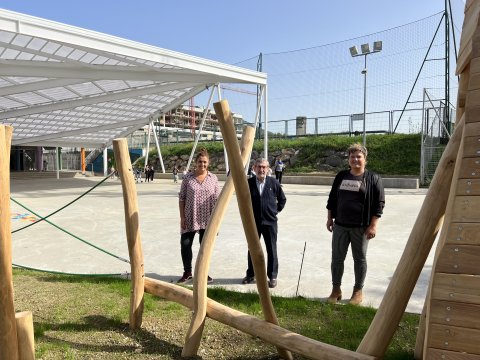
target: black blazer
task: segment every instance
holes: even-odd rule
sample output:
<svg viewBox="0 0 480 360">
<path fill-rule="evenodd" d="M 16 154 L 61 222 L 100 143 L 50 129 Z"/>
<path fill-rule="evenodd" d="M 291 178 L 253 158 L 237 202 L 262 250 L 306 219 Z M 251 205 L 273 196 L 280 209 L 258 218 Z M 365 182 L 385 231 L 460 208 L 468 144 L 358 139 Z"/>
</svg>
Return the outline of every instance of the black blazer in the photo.
<svg viewBox="0 0 480 360">
<path fill-rule="evenodd" d="M 248 181 L 255 220 L 257 226 L 264 225 L 272 225 L 277 223 L 277 215 L 284 207 L 286 202 L 286 198 L 281 186 L 277 180 L 269 176 L 265 177 L 265 183 L 262 195 L 260 195 L 256 182 L 256 177 L 251 177 Z"/>
</svg>

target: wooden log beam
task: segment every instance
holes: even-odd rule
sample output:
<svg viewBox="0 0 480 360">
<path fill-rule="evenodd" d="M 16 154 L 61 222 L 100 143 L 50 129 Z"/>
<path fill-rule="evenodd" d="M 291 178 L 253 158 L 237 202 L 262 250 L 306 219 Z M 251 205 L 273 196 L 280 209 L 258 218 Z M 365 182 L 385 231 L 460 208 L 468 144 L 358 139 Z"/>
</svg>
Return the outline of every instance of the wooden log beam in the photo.
<svg viewBox="0 0 480 360">
<path fill-rule="evenodd" d="M 202 337 L 207 307 L 207 279 L 213 249 L 218 232 L 234 191 L 233 178 L 229 176 L 223 187 L 218 200 L 212 213 L 202 241 L 196 262 L 193 283 L 193 293 L 194 301 L 192 319 L 186 335 L 185 343 L 182 352 L 182 357 L 191 357 L 197 354 Z M 249 158 L 253 144 L 255 129 L 249 126 L 245 126 L 243 131 L 242 140 L 240 146 L 242 163 L 244 167 Z"/>
<path fill-rule="evenodd" d="M 126 138 L 113 140 L 113 146 L 118 175 L 121 181 L 124 201 L 125 223 L 131 269 L 131 288 L 129 325 L 131 329 L 139 329 L 142 323 L 143 310 L 144 304 L 144 263 L 142 247 L 140 235 L 139 214 L 136 187 L 134 181 L 132 168 Z"/>
<path fill-rule="evenodd" d="M 23 311 L 15 314 L 17 334 L 19 360 L 35 360 L 34 332 L 32 311 Z"/>
<path fill-rule="evenodd" d="M 320 342 L 287 330 L 269 322 L 264 321 L 255 317 L 230 308 L 207 298 L 207 316 L 212 319 L 261 339 L 279 348 L 285 348 L 305 357 L 318 360 L 375 360 L 374 357 L 358 353 Z M 180 304 L 191 309 L 193 306 L 193 292 L 186 288 L 177 285 L 145 277 L 145 291 L 151 294 Z"/>
<path fill-rule="evenodd" d="M 12 255 L 10 205 L 10 148 L 13 129 L 11 126 L 0 125 L 0 225 L 0 325 L 0 359 L 10 359 L 14 360 L 18 359 L 18 347 L 15 318 L 12 267 Z"/>
<path fill-rule="evenodd" d="M 235 188 L 237 201 L 254 269 L 257 287 L 262 308 L 266 321 L 274 324 L 278 324 L 278 322 L 270 296 L 267 280 L 265 261 L 258 234 L 252 207 L 249 188 L 240 156 L 240 152 L 233 121 L 233 117 L 226 99 L 213 104 L 215 111 L 222 134 L 229 159 L 229 165 Z M 292 359 L 291 354 L 279 348 L 279 352 L 280 356 L 286 359 Z"/>
<path fill-rule="evenodd" d="M 442 225 L 458 152 L 462 137 L 465 115 L 457 124 L 452 137 L 444 151 L 436 170 L 434 177 L 425 198 L 403 253 L 377 312 L 368 330 L 357 349 L 358 352 L 382 358 L 396 330 L 410 298 L 416 283 L 434 242 L 437 234 Z"/>
</svg>

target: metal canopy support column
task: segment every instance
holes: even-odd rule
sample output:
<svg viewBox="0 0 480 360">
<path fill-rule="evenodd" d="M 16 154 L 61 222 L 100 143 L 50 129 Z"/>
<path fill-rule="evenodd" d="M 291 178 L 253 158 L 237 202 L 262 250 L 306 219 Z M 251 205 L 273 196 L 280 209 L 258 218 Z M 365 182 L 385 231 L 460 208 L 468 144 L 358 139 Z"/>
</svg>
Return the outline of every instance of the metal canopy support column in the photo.
<svg viewBox="0 0 480 360">
<path fill-rule="evenodd" d="M 55 162 L 56 174 L 56 178 L 58 179 L 60 178 L 59 173 L 59 149 L 57 146 L 55 149 Z"/>
<path fill-rule="evenodd" d="M 162 157 L 159 143 L 156 131 L 155 130 L 154 123 L 152 119 L 151 125 L 153 132 L 156 145 L 157 149 L 158 157 L 160 160 L 161 167 L 162 169 L 162 173 L 165 173 L 165 169 Z"/>
<path fill-rule="evenodd" d="M 108 172 L 108 157 L 107 159 L 108 153 L 108 149 L 106 146 L 103 151 L 103 170 L 104 176 L 107 176 Z"/>
<path fill-rule="evenodd" d="M 265 88 L 266 87 L 262 85 L 261 87 L 260 85 L 260 92 L 258 96 L 257 107 L 256 112 L 254 126 L 256 132 L 260 122 L 261 107 L 262 103 L 262 98 L 264 94 Z M 248 163 L 247 161 L 246 170 L 247 170 L 250 165 L 251 155 L 251 153 L 250 152 Z"/>
<path fill-rule="evenodd" d="M 205 110 L 200 124 L 199 126 L 199 130 L 197 133 L 195 140 L 187 165 L 187 172 L 190 167 L 197 146 L 203 129 L 204 123 L 208 114 L 210 110 L 211 104 L 216 86 L 218 89 L 218 84 L 212 87 L 209 99 Z"/>
<path fill-rule="evenodd" d="M 145 160 L 144 164 L 144 168 L 148 165 L 148 161 L 150 145 L 150 130 L 151 132 L 150 121 L 148 124 L 147 138 L 146 147 Z"/>
<path fill-rule="evenodd" d="M 229 171 L 228 155 L 224 142 L 223 141 L 224 155 L 225 169 L 227 175 Z M 218 84 L 218 101 L 221 101 L 222 99 L 221 91 L 220 86 L 220 84 Z M 224 140 L 225 139 L 221 140 L 224 141 Z"/>
<path fill-rule="evenodd" d="M 264 85 L 264 90 L 265 94 L 264 99 L 264 158 L 268 160 L 268 113 L 267 100 L 268 92 L 267 85 Z"/>
</svg>

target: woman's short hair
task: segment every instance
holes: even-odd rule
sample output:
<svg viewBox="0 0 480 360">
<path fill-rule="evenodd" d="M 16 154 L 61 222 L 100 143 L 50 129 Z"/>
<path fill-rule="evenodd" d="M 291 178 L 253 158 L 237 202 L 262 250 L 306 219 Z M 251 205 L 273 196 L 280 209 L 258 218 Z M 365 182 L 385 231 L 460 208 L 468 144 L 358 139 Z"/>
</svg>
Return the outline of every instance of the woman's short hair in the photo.
<svg viewBox="0 0 480 360">
<path fill-rule="evenodd" d="M 196 156 L 195 161 L 199 161 L 197 160 L 201 157 L 207 157 L 205 158 L 209 159 L 209 155 L 207 149 L 203 148 L 201 148 L 198 152 Z"/>
<path fill-rule="evenodd" d="M 351 145 L 350 145 L 348 149 L 347 150 L 348 155 L 360 151 L 364 156 L 366 160 L 368 153 L 367 148 L 362 145 L 358 143 L 356 143 Z"/>
</svg>

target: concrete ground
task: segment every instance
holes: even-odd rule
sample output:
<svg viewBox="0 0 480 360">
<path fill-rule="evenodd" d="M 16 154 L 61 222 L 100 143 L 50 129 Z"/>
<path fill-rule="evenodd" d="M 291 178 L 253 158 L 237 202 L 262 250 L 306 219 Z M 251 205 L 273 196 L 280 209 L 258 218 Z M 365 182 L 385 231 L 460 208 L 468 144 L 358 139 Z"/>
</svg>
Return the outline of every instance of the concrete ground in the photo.
<svg viewBox="0 0 480 360">
<path fill-rule="evenodd" d="M 283 296 L 302 296 L 315 299 L 324 300 L 331 290 L 330 267 L 330 248 L 331 236 L 325 226 L 327 214 L 325 207 L 330 186 L 285 184 L 284 189 L 287 199 L 286 207 L 279 217 L 279 237 L 278 241 L 279 263 L 278 287 L 272 290 L 272 294 Z M 182 274 L 179 239 L 178 193 L 180 185 L 166 179 L 157 179 L 152 183 L 137 183 L 141 225 L 141 235 L 147 276 L 174 283 Z M 85 244 L 44 221 L 12 235 L 13 249 L 13 262 L 20 265 L 47 270 L 75 273 L 126 273 L 130 271 L 129 264 Z M 426 189 L 386 189 L 386 207 L 375 239 L 370 242 L 368 253 L 368 272 L 364 292 L 364 305 L 378 307 L 401 255 L 426 193 Z M 80 238 L 115 255 L 129 259 L 125 231 L 122 191 L 120 181 L 109 179 L 82 199 L 48 219 Z M 58 209 L 86 191 L 103 178 L 78 176 L 68 179 L 11 179 L 11 196 L 26 206 L 27 210 L 12 202 L 12 231 L 32 222 L 32 210 L 43 217 Z M 242 285 L 241 280 L 245 273 L 247 246 L 235 197 L 233 197 L 217 238 L 211 262 L 210 274 L 214 279 L 213 286 L 220 286 L 237 291 L 256 291 L 256 285 Z M 421 313 L 433 260 L 433 250 L 425 265 L 407 308 L 409 312 Z M 349 298 L 353 284 L 353 261 L 349 252 L 345 265 L 345 273 L 343 281 L 344 297 Z M 194 245 L 194 256 L 198 253 L 199 245 L 197 240 Z"/>
</svg>

